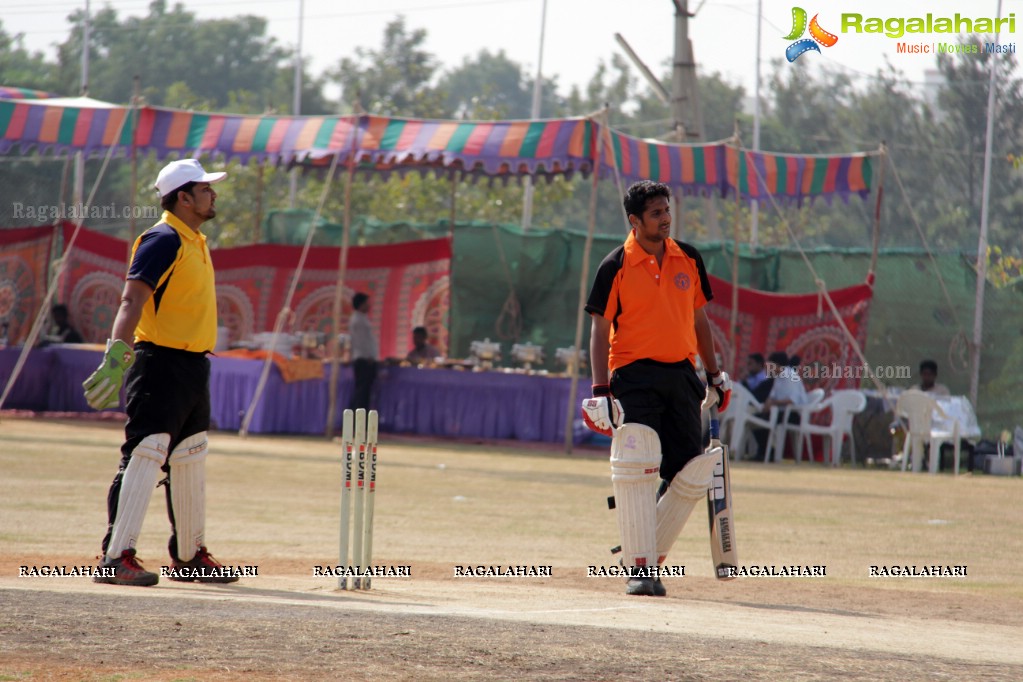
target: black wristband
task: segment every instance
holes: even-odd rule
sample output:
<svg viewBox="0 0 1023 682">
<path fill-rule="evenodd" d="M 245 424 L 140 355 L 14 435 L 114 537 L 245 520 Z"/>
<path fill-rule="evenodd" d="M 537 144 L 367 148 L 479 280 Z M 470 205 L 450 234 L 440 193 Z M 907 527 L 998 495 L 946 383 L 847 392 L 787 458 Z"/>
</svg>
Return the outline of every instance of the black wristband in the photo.
<svg viewBox="0 0 1023 682">
<path fill-rule="evenodd" d="M 592 385 L 592 397 L 602 397 L 611 395 L 611 393 L 609 385 L 606 384 L 602 385 Z"/>
</svg>

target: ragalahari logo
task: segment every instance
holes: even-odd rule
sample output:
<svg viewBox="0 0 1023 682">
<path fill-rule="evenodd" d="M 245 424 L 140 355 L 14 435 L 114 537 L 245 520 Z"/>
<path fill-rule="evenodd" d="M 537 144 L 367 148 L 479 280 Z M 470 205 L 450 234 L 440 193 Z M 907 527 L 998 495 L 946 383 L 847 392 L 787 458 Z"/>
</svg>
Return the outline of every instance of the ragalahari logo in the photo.
<svg viewBox="0 0 1023 682">
<path fill-rule="evenodd" d="M 806 52 L 811 50 L 821 52 L 818 43 L 826 47 L 832 47 L 839 41 L 837 36 L 821 28 L 818 22 L 818 15 L 815 14 L 809 24 L 808 30 L 811 38 L 800 38 L 807 30 L 807 12 L 799 7 L 792 7 L 793 24 L 792 31 L 783 39 L 796 41 L 789 45 L 785 52 L 786 58 L 790 63 Z"/>
</svg>

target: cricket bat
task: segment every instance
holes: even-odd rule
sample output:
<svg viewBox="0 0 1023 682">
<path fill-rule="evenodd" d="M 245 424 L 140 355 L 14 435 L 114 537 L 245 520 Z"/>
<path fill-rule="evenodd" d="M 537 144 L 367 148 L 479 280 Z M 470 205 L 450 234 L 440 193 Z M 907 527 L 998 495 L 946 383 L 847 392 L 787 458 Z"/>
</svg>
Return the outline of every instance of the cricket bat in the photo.
<svg viewBox="0 0 1023 682">
<path fill-rule="evenodd" d="M 711 484 L 708 490 L 708 507 L 712 560 L 718 580 L 733 580 L 738 567 L 733 518 L 733 511 L 727 447 L 720 442 L 720 425 L 717 405 L 711 405 L 710 410 L 710 440 L 708 452 L 717 450 L 718 456 Z"/>
</svg>

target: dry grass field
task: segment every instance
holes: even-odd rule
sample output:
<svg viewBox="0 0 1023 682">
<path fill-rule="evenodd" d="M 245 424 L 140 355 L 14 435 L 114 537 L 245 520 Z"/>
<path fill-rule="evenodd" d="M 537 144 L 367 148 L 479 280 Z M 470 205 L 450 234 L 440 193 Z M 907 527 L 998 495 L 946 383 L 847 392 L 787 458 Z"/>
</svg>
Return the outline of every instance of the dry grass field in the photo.
<svg viewBox="0 0 1023 682">
<path fill-rule="evenodd" d="M 608 548 L 617 543 L 606 454 L 591 449 L 572 456 L 534 448 L 381 438 L 374 564 L 412 567 L 410 578 L 376 578 L 371 592 L 340 592 L 333 578 L 314 576 L 314 567 L 337 564 L 340 447 L 323 439 L 211 435 L 206 543 L 222 563 L 257 568 L 258 575 L 225 587 L 163 582 L 153 589 L 96 585 L 87 578 L 19 577 L 20 566 L 94 564 L 106 523 L 105 496 L 119 457 L 120 427 L 115 423 L 6 418 L 0 424 L 0 680 L 496 679 L 795 680 L 828 679 L 1023 680 L 1023 537 L 1019 524 L 1023 480 L 980 476 L 929 475 L 802 464 L 737 464 L 732 471 L 740 563 L 749 566 L 825 566 L 825 577 L 749 577 L 721 583 L 712 577 L 705 512 L 697 508 L 668 562 L 685 566 L 685 577 L 666 579 L 667 599 L 625 597 L 621 578 L 587 577 L 587 567 L 613 565 Z M 162 491 L 154 493 L 138 554 L 151 571 L 166 563 L 167 524 Z M 552 566 L 551 578 L 454 577 L 457 565 Z M 966 566 L 966 577 L 869 577 L 870 566 Z"/>
</svg>

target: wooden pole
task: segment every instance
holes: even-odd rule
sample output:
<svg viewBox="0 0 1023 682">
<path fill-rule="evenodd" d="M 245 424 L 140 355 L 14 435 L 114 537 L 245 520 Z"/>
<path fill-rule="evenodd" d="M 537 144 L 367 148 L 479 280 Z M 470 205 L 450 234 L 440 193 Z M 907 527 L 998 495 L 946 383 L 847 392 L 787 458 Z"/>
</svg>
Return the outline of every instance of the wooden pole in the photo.
<svg viewBox="0 0 1023 682">
<path fill-rule="evenodd" d="M 263 215 L 264 189 L 265 187 L 265 162 L 258 162 L 256 172 L 256 188 L 255 211 L 255 217 L 252 235 L 252 244 L 258 244 L 261 242 L 262 231 L 261 226 Z"/>
<path fill-rule="evenodd" d="M 140 76 L 136 74 L 133 78 L 132 117 L 131 170 L 131 193 L 130 238 L 127 243 L 133 244 L 137 234 L 137 218 L 136 214 L 137 198 L 138 176 L 137 147 L 135 131 L 137 127 L 140 85 Z"/>
<path fill-rule="evenodd" d="M 327 438 L 334 437 L 334 419 L 337 407 L 337 399 L 340 365 L 340 352 L 338 341 L 341 325 L 342 304 L 347 267 L 351 226 L 351 190 L 355 166 L 356 151 L 355 146 L 360 119 L 356 118 L 351 152 L 346 163 L 346 176 L 344 192 L 344 207 L 342 240 L 332 315 L 333 320 L 332 331 L 327 343 L 331 364 L 328 393 L 328 409 L 325 432 Z"/>
<path fill-rule="evenodd" d="M 450 176 L 450 195 L 449 218 L 449 236 L 453 241 L 455 229 L 457 192 L 458 184 L 457 171 L 453 169 Z"/>
<path fill-rule="evenodd" d="M 602 161 L 604 135 L 600 134 L 595 143 L 595 151 L 592 163 L 592 179 L 588 226 L 582 259 L 579 288 L 574 347 L 577 353 L 581 350 L 585 312 L 584 308 L 587 296 L 587 286 L 589 278 L 590 258 L 595 230 L 599 174 L 600 165 Z M 574 424 L 578 401 L 579 370 L 572 375 L 566 415 L 564 434 L 565 453 L 571 453 L 574 443 Z M 608 118 L 608 108 L 606 104 L 600 115 L 599 125 L 606 126 Z M 595 127 L 599 124 L 591 118 L 590 124 Z M 589 358 L 592 363 L 595 358 Z"/>
<path fill-rule="evenodd" d="M 290 307 L 297 289 L 315 233 L 316 226 L 320 219 L 335 173 L 340 153 L 333 154 L 327 178 L 324 184 L 313 220 L 305 239 L 297 267 L 296 267 L 283 305 L 276 318 L 271 339 L 271 351 L 275 350 L 279 336 L 286 323 L 294 324 L 294 312 Z M 246 437 L 257 406 L 265 389 L 273 361 L 272 352 L 267 354 L 254 394 L 243 418 L 239 433 L 240 437 Z"/>
<path fill-rule="evenodd" d="M 730 374 L 735 377 L 737 357 L 739 289 L 739 270 L 740 260 L 739 255 L 741 223 L 741 213 L 740 209 L 742 204 L 738 183 L 736 183 L 735 191 L 736 201 L 733 240 L 731 309 L 729 327 L 730 349 L 728 358 L 723 358 Z"/>
<path fill-rule="evenodd" d="M 873 284 L 877 263 L 879 251 L 880 229 L 881 209 L 883 197 L 884 181 L 885 168 L 887 164 L 887 150 L 886 143 L 882 142 L 879 151 L 879 161 L 878 184 L 875 206 L 872 234 L 872 252 L 868 276 L 868 283 Z"/>
</svg>

